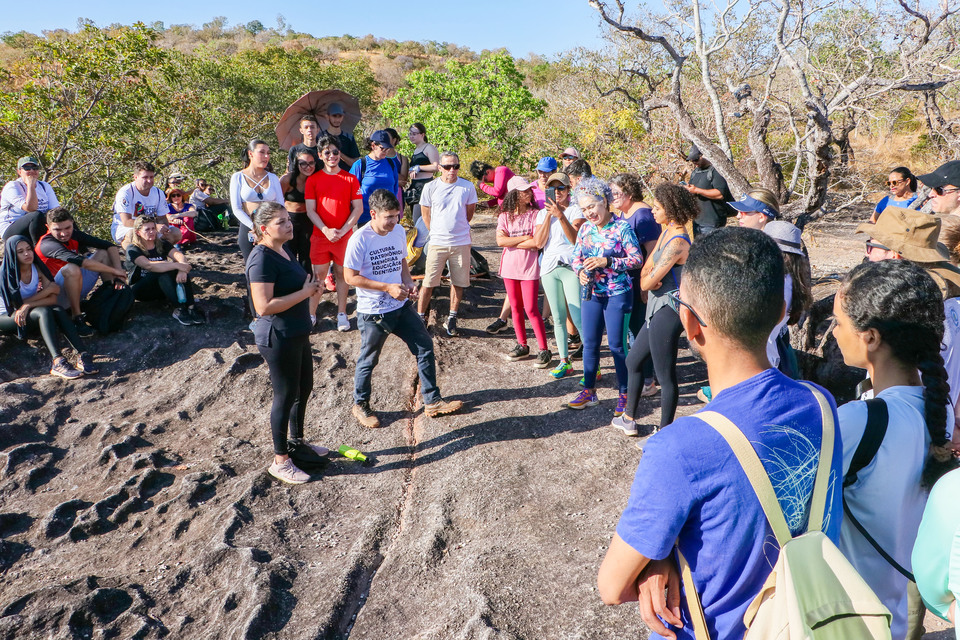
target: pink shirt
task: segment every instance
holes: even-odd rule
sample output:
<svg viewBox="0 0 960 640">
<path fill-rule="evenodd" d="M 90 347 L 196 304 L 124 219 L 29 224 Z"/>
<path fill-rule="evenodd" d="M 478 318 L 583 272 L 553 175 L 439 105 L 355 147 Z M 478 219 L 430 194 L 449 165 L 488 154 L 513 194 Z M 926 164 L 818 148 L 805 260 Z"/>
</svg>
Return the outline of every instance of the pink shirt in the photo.
<svg viewBox="0 0 960 640">
<path fill-rule="evenodd" d="M 534 249 L 524 249 L 513 247 L 505 247 L 502 254 L 499 273 L 501 277 L 516 280 L 539 280 L 539 272 L 538 251 Z M 527 235 L 533 236 L 538 210 L 531 210 L 523 214 L 513 215 L 506 213 L 501 213 L 498 219 L 497 230 L 510 237 L 514 237 Z"/>
<path fill-rule="evenodd" d="M 494 181 L 492 186 L 482 181 L 479 182 L 480 189 L 495 199 L 497 207 L 501 205 L 509 191 L 507 188 L 507 183 L 515 174 L 507 166 L 499 166 L 494 169 Z"/>
</svg>

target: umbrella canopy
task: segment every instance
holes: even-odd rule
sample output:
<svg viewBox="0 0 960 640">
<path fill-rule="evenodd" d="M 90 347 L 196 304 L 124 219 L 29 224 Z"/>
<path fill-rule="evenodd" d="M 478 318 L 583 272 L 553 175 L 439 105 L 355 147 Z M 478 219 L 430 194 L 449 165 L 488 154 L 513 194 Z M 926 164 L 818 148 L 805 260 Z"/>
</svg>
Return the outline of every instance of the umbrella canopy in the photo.
<svg viewBox="0 0 960 640">
<path fill-rule="evenodd" d="M 320 124 L 321 130 L 326 130 L 329 125 L 327 118 L 327 108 L 332 103 L 339 103 L 345 113 L 342 127 L 344 131 L 352 132 L 361 119 L 361 114 L 358 99 L 350 94 L 340 90 L 311 91 L 302 96 L 286 109 L 275 129 L 276 134 L 281 148 L 288 149 L 301 142 L 302 138 L 299 132 L 300 119 L 303 115 L 310 114 L 316 116 Z"/>
</svg>

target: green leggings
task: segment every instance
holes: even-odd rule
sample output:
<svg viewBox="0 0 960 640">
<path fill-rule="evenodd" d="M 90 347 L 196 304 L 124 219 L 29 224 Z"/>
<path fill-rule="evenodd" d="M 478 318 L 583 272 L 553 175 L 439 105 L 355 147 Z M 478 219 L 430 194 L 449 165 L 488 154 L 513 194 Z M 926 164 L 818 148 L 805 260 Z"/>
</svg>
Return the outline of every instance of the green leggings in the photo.
<svg viewBox="0 0 960 640">
<path fill-rule="evenodd" d="M 580 306 L 580 284 L 577 276 L 572 269 L 564 266 L 559 266 L 547 273 L 541 275 L 541 285 L 549 302 L 559 354 L 565 360 L 568 356 L 567 340 L 568 336 L 566 325 L 567 308 L 578 332 L 582 332 Z"/>
</svg>

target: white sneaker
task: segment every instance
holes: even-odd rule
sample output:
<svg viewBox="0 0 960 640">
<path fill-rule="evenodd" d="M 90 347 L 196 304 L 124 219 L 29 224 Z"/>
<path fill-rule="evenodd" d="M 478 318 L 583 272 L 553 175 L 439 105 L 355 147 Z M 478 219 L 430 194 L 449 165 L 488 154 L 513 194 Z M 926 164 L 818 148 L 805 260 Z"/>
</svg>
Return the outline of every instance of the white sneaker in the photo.
<svg viewBox="0 0 960 640">
<path fill-rule="evenodd" d="M 310 476 L 295 465 L 291 458 L 289 458 L 282 463 L 278 465 L 275 460 L 268 469 L 268 473 L 272 476 L 283 482 L 296 485 L 305 483 L 309 481 Z"/>
<path fill-rule="evenodd" d="M 628 436 L 637 436 L 638 432 L 635 421 L 626 419 L 622 416 L 617 416 L 611 421 L 611 426 L 619 430 Z"/>
<path fill-rule="evenodd" d="M 640 395 L 643 397 L 650 397 L 656 395 L 660 391 L 655 381 L 652 381 L 648 384 L 644 384 Z"/>
<path fill-rule="evenodd" d="M 341 332 L 346 332 L 351 329 L 350 322 L 346 313 L 337 313 L 337 330 Z"/>
</svg>

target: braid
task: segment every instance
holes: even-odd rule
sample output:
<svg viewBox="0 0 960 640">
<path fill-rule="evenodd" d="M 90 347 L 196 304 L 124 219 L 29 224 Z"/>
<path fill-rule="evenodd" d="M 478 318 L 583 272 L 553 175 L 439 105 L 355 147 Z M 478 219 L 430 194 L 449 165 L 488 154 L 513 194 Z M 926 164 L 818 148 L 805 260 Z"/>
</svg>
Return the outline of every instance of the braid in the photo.
<svg viewBox="0 0 960 640">
<path fill-rule="evenodd" d="M 921 360 L 918 364 L 924 389 L 925 415 L 926 424 L 931 440 L 931 452 L 924 466 L 922 477 L 922 485 L 930 489 L 940 477 L 957 466 L 957 462 L 950 454 L 944 455 L 948 441 L 946 436 L 947 416 L 946 406 L 949 402 L 949 384 L 938 344 L 933 346 L 933 351 L 928 358 Z"/>
</svg>

